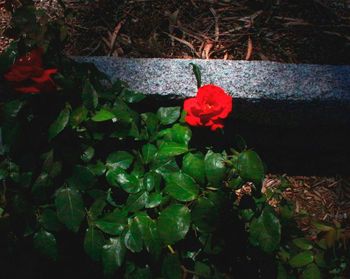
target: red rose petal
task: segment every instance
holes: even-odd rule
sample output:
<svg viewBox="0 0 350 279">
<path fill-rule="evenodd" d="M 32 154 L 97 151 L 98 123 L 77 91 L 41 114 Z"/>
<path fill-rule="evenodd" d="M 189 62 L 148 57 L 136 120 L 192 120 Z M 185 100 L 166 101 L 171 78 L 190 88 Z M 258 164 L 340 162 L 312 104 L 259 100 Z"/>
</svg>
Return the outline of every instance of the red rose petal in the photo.
<svg viewBox="0 0 350 279">
<path fill-rule="evenodd" d="M 19 66 L 13 65 L 15 66 L 12 66 L 9 72 L 4 76 L 6 80 L 18 82 L 23 81 L 29 78 L 32 74 L 32 67 L 28 66 Z"/>
<path fill-rule="evenodd" d="M 29 87 L 16 87 L 15 90 L 16 91 L 19 93 L 28 94 L 33 94 L 40 93 L 40 91 L 37 87 L 31 86 L 27 86 Z"/>
<path fill-rule="evenodd" d="M 189 125 L 196 126 L 205 126 L 210 127 L 213 131 L 219 128 L 224 128 L 223 121 L 229 114 L 232 110 L 232 97 L 226 93 L 223 89 L 215 85 L 209 84 L 210 85 L 205 85 L 198 89 L 196 97 L 185 100 L 184 105 L 184 109 L 187 113 L 185 120 Z"/>
<path fill-rule="evenodd" d="M 41 76 L 37 77 L 31 77 L 32 80 L 37 83 L 44 83 L 50 81 L 52 81 L 50 75 L 56 73 L 57 73 L 57 69 L 46 69 L 48 70 L 44 70 Z"/>
<path fill-rule="evenodd" d="M 201 125 L 200 118 L 196 117 L 192 115 L 186 115 L 185 120 L 186 122 L 192 126 L 197 126 Z"/>
</svg>

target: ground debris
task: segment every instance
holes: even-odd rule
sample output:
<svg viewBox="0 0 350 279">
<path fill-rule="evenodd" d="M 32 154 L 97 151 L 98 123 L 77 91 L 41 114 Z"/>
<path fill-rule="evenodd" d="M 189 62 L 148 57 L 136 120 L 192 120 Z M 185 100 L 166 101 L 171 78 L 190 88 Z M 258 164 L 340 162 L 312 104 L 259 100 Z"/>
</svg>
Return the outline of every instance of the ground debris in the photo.
<svg viewBox="0 0 350 279">
<path fill-rule="evenodd" d="M 339 177 L 335 177 L 297 176 L 290 177 L 288 176 L 283 177 L 289 182 L 290 188 L 285 189 L 282 194 L 284 198 L 293 202 L 294 203 L 295 213 L 300 216 L 297 220 L 300 227 L 303 231 L 312 232 L 311 225 L 312 221 L 319 221 L 331 224 L 340 223 L 345 230 L 350 232 L 350 178 Z M 275 175 L 268 175 L 265 179 L 263 185 L 263 193 L 267 189 L 273 191 L 277 189 L 281 186 L 281 178 Z"/>
<path fill-rule="evenodd" d="M 305 1 L 301 0 L 259 1 L 248 0 L 224 1 L 192 0 L 166 1 L 162 0 L 144 1 L 127 0 L 123 1 L 78 1 L 68 0 L 64 2 L 67 8 L 73 11 L 73 15 L 65 19 L 70 34 L 66 52 L 71 55 L 108 55 L 126 57 L 198 58 L 210 59 L 257 60 L 266 60 L 293 63 L 350 64 L 350 8 L 342 0 L 331 1 L 321 0 Z M 37 5 L 46 10 L 49 16 L 54 18 L 63 14 L 56 0 L 39 0 Z M 123 22 L 111 50 L 110 45 L 106 45 L 106 41 L 121 21 Z M 5 23 L 1 23 L 0 31 L 4 28 Z M 3 41 L 0 45 L 6 45 Z"/>
</svg>

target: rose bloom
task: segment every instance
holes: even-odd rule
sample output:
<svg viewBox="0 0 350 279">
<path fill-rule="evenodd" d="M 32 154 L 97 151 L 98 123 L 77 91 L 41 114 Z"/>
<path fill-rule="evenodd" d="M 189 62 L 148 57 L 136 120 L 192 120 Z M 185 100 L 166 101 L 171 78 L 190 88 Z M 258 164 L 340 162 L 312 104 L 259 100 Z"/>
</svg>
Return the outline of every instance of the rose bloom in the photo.
<svg viewBox="0 0 350 279">
<path fill-rule="evenodd" d="M 36 48 L 31 51 L 25 55 L 16 60 L 14 64 L 10 68 L 8 72 L 4 76 L 7 81 L 11 82 L 14 88 L 17 92 L 25 94 L 32 93 L 44 93 L 53 91 L 57 90 L 55 84 L 50 75 L 57 73 L 57 69 L 44 69 L 42 60 L 43 50 L 40 48 Z"/>
<path fill-rule="evenodd" d="M 232 97 L 226 93 L 223 89 L 217 86 L 209 84 L 210 85 L 205 85 L 199 88 L 196 97 L 192 98 L 186 99 L 184 103 L 184 109 L 187 114 L 185 120 L 189 125 L 194 126 L 205 126 L 210 127 L 212 131 L 214 131 L 219 128 L 224 128 L 223 121 L 229 114 L 232 110 Z"/>
</svg>

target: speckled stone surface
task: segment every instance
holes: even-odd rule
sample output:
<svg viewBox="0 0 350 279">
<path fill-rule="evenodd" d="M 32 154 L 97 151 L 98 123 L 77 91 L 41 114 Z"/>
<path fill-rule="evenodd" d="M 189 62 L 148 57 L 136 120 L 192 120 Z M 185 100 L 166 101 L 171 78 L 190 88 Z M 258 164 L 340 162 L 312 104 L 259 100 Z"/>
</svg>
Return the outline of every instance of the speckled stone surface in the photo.
<svg viewBox="0 0 350 279">
<path fill-rule="evenodd" d="M 325 100 L 350 101 L 350 66 L 291 64 L 286 64 L 271 62 L 254 61 L 208 60 L 166 59 L 136 59 L 101 57 L 78 58 L 91 62 L 113 79 L 120 79 L 128 82 L 131 88 L 150 94 L 175 95 L 184 97 L 194 95 L 196 91 L 196 82 L 192 70 L 191 62 L 195 63 L 201 67 L 203 84 L 213 83 L 222 87 L 236 98 L 262 100 L 260 99 L 277 100 L 289 100 L 302 101 Z"/>
</svg>

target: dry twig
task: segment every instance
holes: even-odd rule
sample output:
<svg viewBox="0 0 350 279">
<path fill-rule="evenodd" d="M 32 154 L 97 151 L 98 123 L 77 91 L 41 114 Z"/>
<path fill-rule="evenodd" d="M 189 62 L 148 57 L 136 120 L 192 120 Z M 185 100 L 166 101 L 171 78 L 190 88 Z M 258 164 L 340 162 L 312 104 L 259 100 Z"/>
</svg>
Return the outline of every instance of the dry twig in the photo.
<svg viewBox="0 0 350 279">
<path fill-rule="evenodd" d="M 198 57 L 200 57 L 199 53 L 195 50 L 194 46 L 189 42 L 183 39 L 177 37 L 173 35 L 166 32 L 163 33 L 167 34 L 170 37 L 183 44 L 190 48 L 194 54 Z"/>
</svg>

